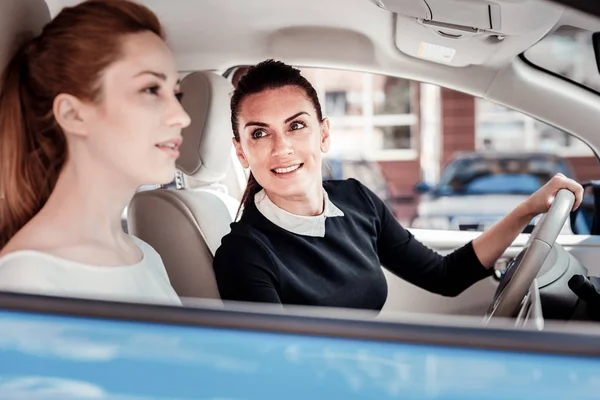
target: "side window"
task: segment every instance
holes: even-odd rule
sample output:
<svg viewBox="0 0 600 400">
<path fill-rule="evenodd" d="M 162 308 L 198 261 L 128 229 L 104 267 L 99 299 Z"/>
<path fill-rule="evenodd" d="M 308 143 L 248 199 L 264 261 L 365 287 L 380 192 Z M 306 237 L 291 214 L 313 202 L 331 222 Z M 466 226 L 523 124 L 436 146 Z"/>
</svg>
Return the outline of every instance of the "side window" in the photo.
<svg viewBox="0 0 600 400">
<path fill-rule="evenodd" d="M 400 222 L 406 227 L 430 229 L 484 231 L 559 172 L 583 182 L 600 178 L 600 163 L 588 145 L 574 136 L 518 112 L 472 96 L 437 86 L 384 75 L 328 69 L 301 68 L 303 74 L 316 89 L 325 115 L 331 122 L 331 151 L 324 156 L 324 179 L 356 178 L 380 196 L 388 205 Z M 591 227 L 589 214 L 575 216 L 577 220 L 565 225 L 564 233 L 588 233 Z M 234 85 L 243 73 L 234 73 Z"/>
<path fill-rule="evenodd" d="M 314 86 L 319 96 L 324 113 L 331 121 L 331 149 L 325 156 L 325 177 L 334 179 L 356 178 L 382 198 L 404 224 L 408 224 L 415 209 L 414 185 L 421 177 L 420 154 L 420 98 L 421 84 L 395 77 L 366 73 L 328 69 L 302 68 L 302 73 Z"/>
</svg>

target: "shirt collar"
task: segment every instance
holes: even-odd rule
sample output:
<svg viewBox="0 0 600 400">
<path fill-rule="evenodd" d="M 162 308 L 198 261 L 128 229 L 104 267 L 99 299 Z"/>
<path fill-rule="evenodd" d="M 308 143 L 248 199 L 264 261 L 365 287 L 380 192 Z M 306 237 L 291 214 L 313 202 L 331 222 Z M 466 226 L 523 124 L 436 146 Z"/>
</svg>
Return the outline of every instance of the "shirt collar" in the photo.
<svg viewBox="0 0 600 400">
<path fill-rule="evenodd" d="M 318 237 L 325 237 L 325 218 L 345 216 L 343 212 L 331 202 L 326 191 L 323 189 L 325 206 L 322 214 L 315 216 L 302 216 L 291 213 L 280 208 L 271 201 L 263 189 L 255 195 L 254 200 L 256 206 L 260 213 L 273 223 L 278 226 L 286 230 L 299 235 Z"/>
</svg>

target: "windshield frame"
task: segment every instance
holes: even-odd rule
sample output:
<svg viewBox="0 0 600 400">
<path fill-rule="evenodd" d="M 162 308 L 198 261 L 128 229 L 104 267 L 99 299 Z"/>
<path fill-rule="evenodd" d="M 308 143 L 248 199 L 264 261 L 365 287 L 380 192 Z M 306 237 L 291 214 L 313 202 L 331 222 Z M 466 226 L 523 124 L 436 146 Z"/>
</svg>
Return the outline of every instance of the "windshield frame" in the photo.
<svg viewBox="0 0 600 400">
<path fill-rule="evenodd" d="M 540 43 L 545 39 L 552 35 L 557 31 L 564 27 L 569 27 L 577 29 L 588 32 L 591 36 L 594 32 L 572 25 L 564 24 L 559 26 L 551 32 L 546 35 L 535 44 L 518 55 L 519 60 L 520 59 L 529 66 L 537 70 L 548 74 L 554 77 L 558 78 L 575 86 L 584 89 L 589 92 L 600 95 L 600 87 L 596 89 L 574 80 L 566 76 L 562 75 L 536 63 L 528 58 L 526 54 L 529 50 Z M 592 44 L 592 53 L 594 50 Z M 597 72 L 600 74 L 600 71 Z"/>
</svg>

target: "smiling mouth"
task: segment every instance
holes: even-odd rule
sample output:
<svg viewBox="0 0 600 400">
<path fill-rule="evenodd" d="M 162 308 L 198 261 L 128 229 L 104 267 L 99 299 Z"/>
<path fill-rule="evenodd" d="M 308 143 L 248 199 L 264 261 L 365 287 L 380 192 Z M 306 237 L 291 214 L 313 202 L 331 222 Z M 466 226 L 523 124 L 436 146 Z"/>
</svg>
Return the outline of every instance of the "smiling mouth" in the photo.
<svg viewBox="0 0 600 400">
<path fill-rule="evenodd" d="M 163 151 L 171 157 L 176 159 L 179 155 L 179 153 L 180 141 L 174 140 L 173 141 L 169 141 L 156 144 L 157 145 L 154 146 Z"/>
<path fill-rule="evenodd" d="M 277 168 L 270 170 L 274 173 L 280 175 L 288 174 L 297 171 L 305 164 L 302 163 L 288 167 L 282 168 Z"/>
<path fill-rule="evenodd" d="M 161 144 L 157 144 L 156 147 L 161 148 L 172 149 L 176 149 L 179 147 L 174 143 L 165 143 Z"/>
</svg>

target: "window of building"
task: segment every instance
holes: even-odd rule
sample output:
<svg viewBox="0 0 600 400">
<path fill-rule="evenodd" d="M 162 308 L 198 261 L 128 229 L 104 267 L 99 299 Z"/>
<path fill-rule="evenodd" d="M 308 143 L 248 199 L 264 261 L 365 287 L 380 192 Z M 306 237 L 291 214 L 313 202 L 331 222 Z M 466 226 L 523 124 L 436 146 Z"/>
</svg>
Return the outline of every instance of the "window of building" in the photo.
<svg viewBox="0 0 600 400">
<path fill-rule="evenodd" d="M 566 157 L 593 157 L 594 153 L 586 143 L 570 134 L 519 112 L 482 99 L 476 99 L 476 140 L 477 148 L 483 150 L 512 151 L 516 148 L 523 151 L 551 153 Z"/>
<path fill-rule="evenodd" d="M 374 160 L 413 160 L 417 158 L 416 129 L 418 122 L 417 107 L 413 107 L 417 99 L 419 83 L 399 78 L 367 73 L 329 69 L 302 68 L 302 73 L 316 89 L 322 105 L 324 115 L 330 119 L 332 126 L 332 148 L 328 157 L 341 157 Z"/>
<path fill-rule="evenodd" d="M 345 115 L 348 111 L 347 93 L 343 91 L 330 91 L 325 93 L 325 108 L 330 116 L 341 116 Z"/>
</svg>

